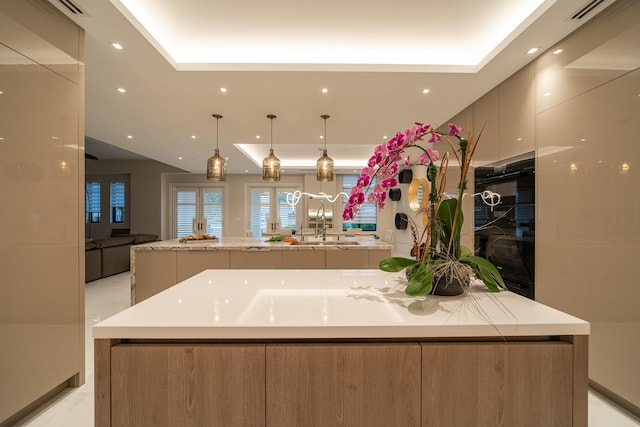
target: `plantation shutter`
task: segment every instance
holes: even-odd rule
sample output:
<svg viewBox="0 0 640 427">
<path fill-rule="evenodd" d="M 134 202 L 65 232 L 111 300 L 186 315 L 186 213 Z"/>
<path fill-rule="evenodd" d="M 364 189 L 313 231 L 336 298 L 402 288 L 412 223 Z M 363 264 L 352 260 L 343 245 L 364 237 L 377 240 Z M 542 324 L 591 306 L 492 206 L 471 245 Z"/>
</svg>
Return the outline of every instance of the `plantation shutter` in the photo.
<svg viewBox="0 0 640 427">
<path fill-rule="evenodd" d="M 178 190 L 176 196 L 176 237 L 179 238 L 193 234 L 193 220 L 196 219 L 197 207 L 196 205 L 197 201 L 197 192 L 194 190 Z"/>
<path fill-rule="evenodd" d="M 251 189 L 251 231 L 253 236 L 261 236 L 263 232 L 267 231 L 267 226 L 270 216 L 270 201 L 272 192 L 270 189 L 262 190 Z"/>
<path fill-rule="evenodd" d="M 125 223 L 125 183 L 117 181 L 112 181 L 110 187 L 111 219 L 111 223 Z"/>
<path fill-rule="evenodd" d="M 346 230 L 350 228 L 360 228 L 369 231 L 376 231 L 377 217 L 377 206 L 375 202 L 366 202 L 365 202 L 356 213 L 353 220 L 344 221 L 343 229 Z M 343 191 L 348 194 L 350 194 L 351 188 L 356 185 L 359 177 L 358 175 L 343 175 Z M 370 190 L 365 193 L 365 200 L 367 195 L 372 192 L 375 181 L 373 181 L 370 187 Z M 347 199 L 343 197 L 343 210 L 347 200 Z"/>
<path fill-rule="evenodd" d="M 223 194 L 221 190 L 209 190 L 205 189 L 203 196 L 203 216 L 206 221 L 206 233 L 210 235 L 214 235 L 219 237 L 222 236 L 223 205 Z"/>
<path fill-rule="evenodd" d="M 85 189 L 85 204 L 86 216 L 85 221 L 88 223 L 99 223 L 100 221 L 101 204 L 100 202 L 101 194 L 100 181 L 87 181 Z"/>
</svg>

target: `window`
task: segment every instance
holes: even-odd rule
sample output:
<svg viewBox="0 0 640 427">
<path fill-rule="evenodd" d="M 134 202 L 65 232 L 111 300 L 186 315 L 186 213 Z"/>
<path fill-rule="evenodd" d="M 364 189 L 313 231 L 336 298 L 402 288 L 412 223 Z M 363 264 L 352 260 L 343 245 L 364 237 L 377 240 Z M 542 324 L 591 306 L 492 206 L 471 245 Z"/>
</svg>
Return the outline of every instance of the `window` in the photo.
<svg viewBox="0 0 640 427">
<path fill-rule="evenodd" d="M 110 187 L 111 223 L 125 223 L 125 183 L 118 181 L 112 181 Z"/>
<path fill-rule="evenodd" d="M 265 232 L 280 229 L 289 229 L 296 230 L 297 218 L 296 212 L 293 209 L 287 202 L 286 195 L 299 189 L 298 187 L 251 187 L 249 190 L 249 202 L 250 210 L 249 227 L 252 236 L 260 236 Z"/>
<path fill-rule="evenodd" d="M 174 188 L 174 211 L 175 223 L 174 238 L 178 238 L 190 235 L 207 234 L 219 237 L 223 237 L 223 202 L 224 200 L 223 187 L 206 187 Z"/>
<path fill-rule="evenodd" d="M 100 181 L 87 181 L 85 188 L 85 210 L 86 208 L 85 221 L 87 223 L 100 223 L 101 213 L 101 188 Z"/>
<path fill-rule="evenodd" d="M 353 228 L 359 228 L 365 231 L 377 231 L 377 204 L 374 202 L 366 202 L 365 202 L 356 213 L 353 220 L 345 221 L 343 223 L 343 231 Z M 351 188 L 356 185 L 359 175 L 344 175 L 342 189 L 345 193 L 350 194 Z M 365 201 L 366 199 L 366 195 L 372 192 L 373 185 L 376 181 L 373 181 L 369 191 L 365 195 Z M 343 209 L 347 200 L 343 197 Z"/>
</svg>

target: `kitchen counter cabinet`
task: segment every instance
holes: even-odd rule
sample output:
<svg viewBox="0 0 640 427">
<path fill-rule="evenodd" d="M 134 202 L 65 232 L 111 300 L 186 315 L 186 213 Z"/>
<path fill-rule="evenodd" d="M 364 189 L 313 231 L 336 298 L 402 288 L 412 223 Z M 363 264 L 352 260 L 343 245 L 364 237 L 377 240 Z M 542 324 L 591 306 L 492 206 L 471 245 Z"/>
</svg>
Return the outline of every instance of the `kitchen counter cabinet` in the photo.
<svg viewBox="0 0 640 427">
<path fill-rule="evenodd" d="M 212 425 L 228 426 L 233 425 L 264 426 L 265 398 L 265 368 L 264 345 L 184 345 L 120 344 L 112 347 L 111 354 L 112 383 L 111 388 L 112 426 L 138 426 L 169 427 L 183 425 L 205 425 L 202 420 L 216 420 Z"/>
<path fill-rule="evenodd" d="M 131 289 L 131 299 L 133 304 L 137 301 L 142 301 L 176 284 L 177 282 L 177 253 L 174 251 L 140 251 L 136 252 L 135 263 L 132 257 L 131 266 L 131 274 L 132 278 Z M 136 287 L 136 283 L 143 284 Z M 132 245 L 131 253 L 134 253 Z"/>
<path fill-rule="evenodd" d="M 283 256 L 282 251 L 267 249 L 245 249 L 238 251 L 229 251 L 230 261 L 230 268 L 235 269 L 281 269 L 283 264 Z"/>
<path fill-rule="evenodd" d="M 574 423 L 574 412 L 568 409 L 574 407 L 573 380 L 574 376 L 573 347 L 570 342 L 475 343 L 424 343 L 422 359 L 422 416 L 426 426 L 551 426 L 586 425 L 586 416 Z"/>
<path fill-rule="evenodd" d="M 230 259 L 229 252 L 219 251 L 220 252 L 200 251 L 177 251 L 176 256 L 177 282 L 180 282 L 206 269 L 226 269 L 230 268 Z"/>
<path fill-rule="evenodd" d="M 284 427 L 313 426 L 353 426 L 418 427 L 420 423 L 420 346 L 415 343 L 388 343 L 383 344 L 271 344 L 266 346 L 266 393 L 267 397 L 266 425 Z M 388 402 L 398 402 L 392 406 Z"/>
</svg>

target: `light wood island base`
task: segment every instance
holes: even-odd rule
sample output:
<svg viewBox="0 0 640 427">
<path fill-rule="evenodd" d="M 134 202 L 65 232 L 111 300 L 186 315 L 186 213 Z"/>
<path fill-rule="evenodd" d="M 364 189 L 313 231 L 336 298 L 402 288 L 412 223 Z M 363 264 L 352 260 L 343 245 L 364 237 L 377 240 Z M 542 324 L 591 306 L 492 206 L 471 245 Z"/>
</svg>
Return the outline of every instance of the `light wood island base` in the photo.
<svg viewBox="0 0 640 427">
<path fill-rule="evenodd" d="M 96 427 L 120 426 L 235 425 L 268 426 L 492 426 L 587 426 L 587 336 L 565 336 L 561 337 L 530 337 L 526 340 L 510 338 L 506 342 L 487 339 L 431 341 L 277 342 L 252 342 L 125 340 L 97 339 L 95 347 L 96 379 Z"/>
</svg>

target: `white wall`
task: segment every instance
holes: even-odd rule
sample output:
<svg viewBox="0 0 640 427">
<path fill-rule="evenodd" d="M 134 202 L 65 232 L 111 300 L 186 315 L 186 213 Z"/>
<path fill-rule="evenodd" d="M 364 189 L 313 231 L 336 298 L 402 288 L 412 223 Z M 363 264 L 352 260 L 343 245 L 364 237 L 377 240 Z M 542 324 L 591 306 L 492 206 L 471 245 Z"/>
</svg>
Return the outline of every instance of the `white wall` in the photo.
<svg viewBox="0 0 640 427">
<path fill-rule="evenodd" d="M 85 160 L 86 175 L 115 174 L 128 174 L 130 179 L 130 204 L 129 208 L 131 233 L 140 233 L 161 235 L 162 227 L 162 173 L 169 173 L 184 172 L 180 169 L 152 160 Z M 94 238 L 107 237 L 110 233 L 110 228 L 123 228 L 118 223 L 105 229 L 95 230 L 101 234 L 93 235 Z"/>
</svg>

